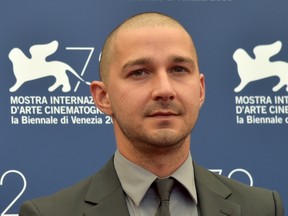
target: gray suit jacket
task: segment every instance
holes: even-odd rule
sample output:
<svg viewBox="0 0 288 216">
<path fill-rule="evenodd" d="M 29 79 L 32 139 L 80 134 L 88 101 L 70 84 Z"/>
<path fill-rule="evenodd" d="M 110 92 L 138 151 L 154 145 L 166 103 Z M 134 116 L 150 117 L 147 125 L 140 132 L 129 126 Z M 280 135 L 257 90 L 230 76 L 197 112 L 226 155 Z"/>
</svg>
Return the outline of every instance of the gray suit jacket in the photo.
<svg viewBox="0 0 288 216">
<path fill-rule="evenodd" d="M 37 199 L 25 202 L 21 207 L 20 216 L 129 216 L 129 214 L 125 199 L 125 195 L 123 191 L 113 165 L 113 160 L 110 160 L 100 171 L 93 176 L 67 189 L 65 189 L 51 196 Z M 273 216 L 275 215 L 280 216 L 284 215 L 282 203 L 278 193 L 263 189 L 250 187 L 219 175 L 212 173 L 194 164 L 195 170 L 196 187 L 199 200 L 201 216 Z"/>
</svg>

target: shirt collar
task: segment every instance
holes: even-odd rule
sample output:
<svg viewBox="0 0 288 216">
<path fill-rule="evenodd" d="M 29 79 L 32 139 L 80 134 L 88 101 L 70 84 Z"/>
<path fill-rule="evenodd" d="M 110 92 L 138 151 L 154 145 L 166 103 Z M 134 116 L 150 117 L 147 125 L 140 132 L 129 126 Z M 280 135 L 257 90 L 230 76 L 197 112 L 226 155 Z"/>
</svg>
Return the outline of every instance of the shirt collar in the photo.
<svg viewBox="0 0 288 216">
<path fill-rule="evenodd" d="M 186 160 L 171 176 L 171 177 L 175 178 L 178 182 L 182 184 L 182 185 L 189 193 L 192 198 L 195 202 L 197 205 L 197 195 L 195 182 L 194 173 L 194 169 L 193 165 L 192 158 L 191 154 L 189 154 L 187 159 Z"/>
<path fill-rule="evenodd" d="M 117 150 L 115 154 L 114 161 L 114 166 L 120 181 L 123 189 L 127 195 L 131 198 L 136 205 L 139 206 L 141 201 L 145 195 L 147 191 L 151 185 L 157 177 L 157 176 L 145 169 L 133 163 L 120 154 L 121 153 Z M 190 153 L 186 161 L 170 176 L 177 180 L 189 193 L 193 200 L 197 203 L 197 196 L 194 175 L 194 170 L 192 162 L 192 157 Z M 134 186 L 137 185 L 137 187 Z"/>
</svg>

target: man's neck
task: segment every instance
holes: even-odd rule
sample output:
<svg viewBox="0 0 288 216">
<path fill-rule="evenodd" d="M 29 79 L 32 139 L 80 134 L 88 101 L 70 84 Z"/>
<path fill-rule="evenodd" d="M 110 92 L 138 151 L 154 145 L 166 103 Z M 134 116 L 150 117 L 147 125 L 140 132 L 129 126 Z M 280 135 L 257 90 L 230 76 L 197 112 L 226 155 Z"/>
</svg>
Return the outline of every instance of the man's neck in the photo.
<svg viewBox="0 0 288 216">
<path fill-rule="evenodd" d="M 151 150 L 145 149 L 146 150 L 141 149 L 137 149 L 131 145 L 123 147 L 118 145 L 118 149 L 121 154 L 127 159 L 132 162 L 156 175 L 161 178 L 169 176 L 177 170 L 186 160 L 189 154 L 190 150 L 190 140 L 188 137 L 182 144 L 173 148 L 169 148 L 149 149 Z"/>
</svg>

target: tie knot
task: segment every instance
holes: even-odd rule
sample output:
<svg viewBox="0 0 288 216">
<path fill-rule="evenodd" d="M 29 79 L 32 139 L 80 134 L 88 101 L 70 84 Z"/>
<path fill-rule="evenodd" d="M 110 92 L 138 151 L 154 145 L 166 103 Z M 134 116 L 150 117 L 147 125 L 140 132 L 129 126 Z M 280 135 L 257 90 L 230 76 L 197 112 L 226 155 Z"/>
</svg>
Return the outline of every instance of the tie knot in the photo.
<svg viewBox="0 0 288 216">
<path fill-rule="evenodd" d="M 172 191 L 172 189 L 174 185 L 174 179 L 172 178 L 161 179 L 157 178 L 155 181 L 156 187 L 159 194 L 160 199 L 161 203 L 163 201 L 169 201 L 170 199 L 170 195 Z"/>
</svg>

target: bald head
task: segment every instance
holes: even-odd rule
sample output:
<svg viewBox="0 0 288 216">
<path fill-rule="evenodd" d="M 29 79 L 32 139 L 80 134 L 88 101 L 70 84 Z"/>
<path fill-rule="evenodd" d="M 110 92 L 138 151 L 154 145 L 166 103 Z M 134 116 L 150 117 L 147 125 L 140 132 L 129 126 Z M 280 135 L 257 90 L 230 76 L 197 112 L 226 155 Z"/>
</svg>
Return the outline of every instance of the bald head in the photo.
<svg viewBox="0 0 288 216">
<path fill-rule="evenodd" d="M 106 82 L 109 72 L 109 66 L 114 58 L 113 51 L 114 53 L 114 43 L 118 33 L 126 30 L 130 30 L 148 27 L 152 28 L 155 27 L 159 27 L 178 28 L 184 31 L 189 35 L 183 26 L 179 22 L 172 18 L 166 15 L 158 13 L 143 13 L 132 17 L 128 19 L 121 24 L 110 33 L 105 42 L 102 51 L 100 62 L 100 81 Z M 192 42 L 192 38 L 189 36 L 191 39 Z M 194 48 L 193 41 L 192 43 Z M 196 55 L 196 50 L 195 53 Z"/>
</svg>

